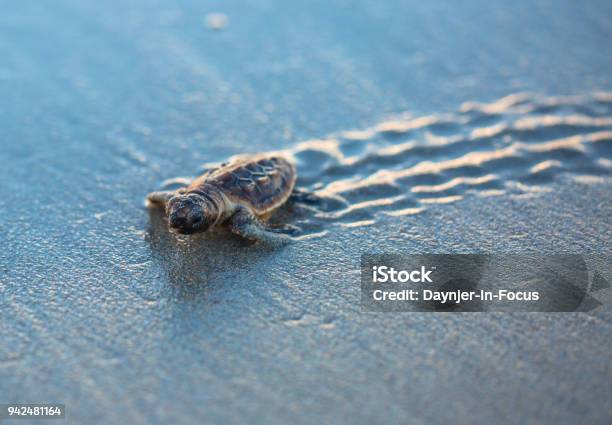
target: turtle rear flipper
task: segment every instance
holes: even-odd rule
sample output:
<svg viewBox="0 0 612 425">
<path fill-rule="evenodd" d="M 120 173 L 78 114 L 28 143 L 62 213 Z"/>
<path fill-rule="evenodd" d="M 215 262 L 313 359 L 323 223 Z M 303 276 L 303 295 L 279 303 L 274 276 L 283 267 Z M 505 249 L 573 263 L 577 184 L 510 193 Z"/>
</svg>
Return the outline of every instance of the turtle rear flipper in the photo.
<svg viewBox="0 0 612 425">
<path fill-rule="evenodd" d="M 320 204 L 324 201 L 312 192 L 302 189 L 298 189 L 294 189 L 289 198 L 289 201 L 295 203 L 301 203 L 305 204 L 314 205 Z"/>
</svg>

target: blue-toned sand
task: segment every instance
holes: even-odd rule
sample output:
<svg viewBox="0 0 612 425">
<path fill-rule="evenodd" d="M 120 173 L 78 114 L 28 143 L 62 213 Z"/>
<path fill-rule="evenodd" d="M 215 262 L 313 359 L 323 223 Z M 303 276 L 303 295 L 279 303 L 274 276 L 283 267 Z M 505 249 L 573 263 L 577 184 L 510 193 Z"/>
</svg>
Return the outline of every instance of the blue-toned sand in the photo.
<svg viewBox="0 0 612 425">
<path fill-rule="evenodd" d="M 68 424 L 311 424 L 446 424 L 609 424 L 612 417 L 610 400 L 612 316 L 602 308 L 584 314 L 377 314 L 360 312 L 359 254 L 369 252 L 434 253 L 469 252 L 610 253 L 612 238 L 612 5 L 609 1 L 312 2 L 58 1 L 50 2 L 9 2 L 0 17 L 0 402 L 64 402 Z M 297 159 L 300 185 L 326 200 L 321 205 L 283 208 L 275 219 L 302 227 L 301 240 L 281 250 L 264 249 L 222 231 L 189 239 L 170 234 L 161 214 L 144 208 L 144 197 L 172 178 L 196 176 L 204 163 L 216 163 L 238 153 L 281 150 Z M 588 257 L 606 280 L 612 281 L 612 268 L 605 257 Z M 612 301 L 610 291 L 599 291 L 600 301 Z"/>
</svg>

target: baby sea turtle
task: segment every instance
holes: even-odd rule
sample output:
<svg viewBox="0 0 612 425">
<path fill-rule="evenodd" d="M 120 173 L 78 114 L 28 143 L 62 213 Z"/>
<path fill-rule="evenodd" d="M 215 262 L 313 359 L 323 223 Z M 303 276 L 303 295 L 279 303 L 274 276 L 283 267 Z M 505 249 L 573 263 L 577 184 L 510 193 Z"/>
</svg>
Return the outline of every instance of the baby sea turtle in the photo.
<svg viewBox="0 0 612 425">
<path fill-rule="evenodd" d="M 261 221 L 268 218 L 273 211 L 285 203 L 293 191 L 297 175 L 295 165 L 285 157 L 274 154 L 260 154 L 238 157 L 216 168 L 209 170 L 185 187 L 174 191 L 151 192 L 147 197 L 150 206 L 164 206 L 169 225 L 176 233 L 187 234 L 202 232 L 221 224 L 227 225 L 232 232 L 251 240 L 258 240 L 270 245 L 277 245 L 292 240 L 288 235 L 273 232 L 265 228 Z"/>
</svg>

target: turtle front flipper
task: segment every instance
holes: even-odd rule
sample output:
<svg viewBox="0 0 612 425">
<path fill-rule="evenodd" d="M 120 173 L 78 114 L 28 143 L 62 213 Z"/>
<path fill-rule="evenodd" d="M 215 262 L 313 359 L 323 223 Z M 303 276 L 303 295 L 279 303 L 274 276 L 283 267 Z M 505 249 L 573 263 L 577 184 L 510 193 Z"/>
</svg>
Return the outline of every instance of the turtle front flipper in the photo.
<svg viewBox="0 0 612 425">
<path fill-rule="evenodd" d="M 175 195 L 176 191 L 156 191 L 148 194 L 146 198 L 149 206 L 164 206 L 168 202 L 170 198 Z"/>
<path fill-rule="evenodd" d="M 245 208 L 240 208 L 229 220 L 229 227 L 232 232 L 244 238 L 261 242 L 264 244 L 272 247 L 281 246 L 290 242 L 293 240 L 289 235 L 283 234 L 275 233 L 264 228 L 260 222 L 251 211 Z"/>
</svg>

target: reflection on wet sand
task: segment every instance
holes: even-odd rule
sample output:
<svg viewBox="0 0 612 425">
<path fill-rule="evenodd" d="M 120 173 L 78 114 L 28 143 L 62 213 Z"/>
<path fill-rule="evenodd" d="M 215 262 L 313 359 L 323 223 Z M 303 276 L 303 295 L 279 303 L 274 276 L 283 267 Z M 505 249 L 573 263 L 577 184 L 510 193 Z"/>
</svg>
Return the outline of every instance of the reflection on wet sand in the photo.
<svg viewBox="0 0 612 425">
<path fill-rule="evenodd" d="M 170 285 L 161 291 L 171 291 L 168 298 L 193 299 L 208 296 L 215 288 L 218 282 L 222 281 L 224 273 L 240 270 L 247 273 L 258 260 L 270 255 L 270 251 L 255 245 L 222 229 L 186 237 L 169 232 L 164 212 L 160 209 L 151 208 L 149 213 L 150 217 L 150 224 L 147 234 L 147 239 L 150 245 L 153 257 L 160 265 Z M 238 248 L 241 252 L 239 268 L 235 262 L 235 253 Z"/>
</svg>

